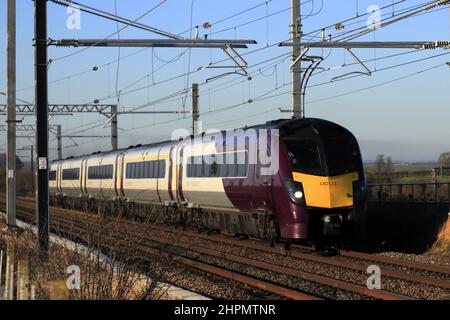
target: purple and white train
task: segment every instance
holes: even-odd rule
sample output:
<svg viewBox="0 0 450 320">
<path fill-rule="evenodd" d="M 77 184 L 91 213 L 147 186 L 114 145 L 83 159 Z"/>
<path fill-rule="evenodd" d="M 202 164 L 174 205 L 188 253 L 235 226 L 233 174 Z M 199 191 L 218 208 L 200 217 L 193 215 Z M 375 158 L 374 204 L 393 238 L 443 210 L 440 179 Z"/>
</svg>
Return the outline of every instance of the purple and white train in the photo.
<svg viewBox="0 0 450 320">
<path fill-rule="evenodd" d="M 357 141 L 351 132 L 334 123 L 319 119 L 273 120 L 265 124 L 230 133 L 204 135 L 187 144 L 185 140 L 165 142 L 63 160 L 52 163 L 49 174 L 49 181 L 51 200 L 68 206 L 114 212 L 123 212 L 211 231 L 218 231 L 267 239 L 300 239 L 316 241 L 324 241 L 348 236 L 349 231 L 363 219 L 366 205 L 366 182 L 360 150 Z M 257 147 L 266 144 L 278 148 L 271 151 L 272 163 L 276 162 L 277 170 L 269 174 L 261 174 L 267 165 L 261 162 Z M 278 143 L 273 145 L 273 139 L 277 139 Z"/>
</svg>

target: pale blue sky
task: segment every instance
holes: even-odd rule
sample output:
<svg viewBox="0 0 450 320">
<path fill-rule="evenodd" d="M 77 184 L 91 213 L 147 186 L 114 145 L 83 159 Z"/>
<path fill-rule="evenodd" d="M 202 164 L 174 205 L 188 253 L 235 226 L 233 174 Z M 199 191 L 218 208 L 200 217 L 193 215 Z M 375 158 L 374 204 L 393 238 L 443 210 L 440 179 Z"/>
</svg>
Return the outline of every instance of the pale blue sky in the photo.
<svg viewBox="0 0 450 320">
<path fill-rule="evenodd" d="M 333 99 L 318 101 L 325 98 L 372 86 L 450 61 L 450 54 L 385 71 L 375 72 L 372 77 L 362 76 L 349 80 L 314 86 L 351 71 L 361 71 L 361 66 L 352 66 L 321 73 L 311 78 L 306 107 L 307 116 L 323 118 L 340 123 L 350 129 L 361 142 L 366 160 L 373 159 L 378 152 L 390 155 L 399 160 L 435 160 L 441 152 L 450 151 L 450 68 L 445 66 L 397 82 Z M 193 25 L 201 25 L 205 22 L 215 22 L 261 3 L 256 9 L 214 25 L 211 31 L 229 30 L 210 36 L 216 38 L 256 39 L 259 45 L 238 51 L 243 53 L 262 48 L 256 52 L 244 56 L 250 66 L 290 52 L 288 48 L 266 46 L 289 38 L 289 0 L 272 0 L 264 4 L 264 0 L 228 1 L 193 0 Z M 184 89 L 187 82 L 205 83 L 206 79 L 222 73 L 223 69 L 205 70 L 167 82 L 157 83 L 186 73 L 189 65 L 189 52 L 182 49 L 146 49 L 120 62 L 119 90 L 126 91 L 147 87 L 121 96 L 120 108 L 131 109 Z M 49 68 L 49 80 L 65 79 L 49 85 L 50 103 L 86 103 L 115 94 L 115 82 L 117 63 L 106 64 L 117 59 L 118 50 L 114 48 L 93 48 L 58 61 L 58 57 L 78 52 L 80 48 L 51 48 L 48 57 L 55 60 Z M 200 109 L 202 113 L 238 104 L 273 90 L 268 96 L 289 91 L 290 86 L 282 86 L 290 81 L 289 60 L 286 56 L 250 69 L 252 81 L 233 75 L 200 86 Z M 449 7 L 442 10 L 403 21 L 364 37 L 358 40 L 449 40 Z M 259 123 L 290 115 L 277 111 L 278 107 L 287 108 L 290 104 L 290 94 L 285 94 L 273 98 L 239 106 L 226 111 L 203 114 L 204 126 L 223 129 Z M 149 115 L 129 116 L 121 115 L 119 121 L 121 146 L 167 139 L 175 128 L 190 127 L 190 119 L 172 115 Z M 18 97 L 33 102 L 34 64 L 33 37 L 33 1 L 18 0 Z M 303 5 L 303 14 L 308 15 L 312 8 L 314 14 L 303 21 L 304 33 L 356 16 L 356 2 L 362 15 L 370 5 L 385 6 L 393 1 L 322 0 L 315 0 Z M 67 38 L 103 38 L 116 30 L 116 23 L 82 13 L 80 30 L 66 29 L 67 9 L 49 2 L 49 37 L 54 39 Z M 169 0 L 158 9 L 140 21 L 174 33 L 180 33 L 190 28 L 191 0 Z M 414 60 L 450 52 L 442 49 L 411 53 L 388 59 L 378 58 L 410 50 L 354 49 L 361 60 L 378 59 L 367 64 L 372 71 Z M 104 121 L 99 115 L 83 115 L 51 118 L 51 124 L 62 124 L 64 131 L 80 134 L 109 134 L 108 129 L 102 129 Z M 134 20 L 160 1 L 117 0 L 118 14 Z M 0 1 L 0 90 L 5 92 L 6 22 L 6 0 Z M 226 56 L 218 49 L 193 49 L 191 53 L 190 70 L 196 70 L 212 61 L 222 60 Z M 64 156 L 76 155 L 109 149 L 109 139 L 94 140 L 76 140 L 80 147 L 65 148 Z M 341 49 L 327 50 L 315 49 L 311 54 L 328 56 L 321 66 L 327 68 L 353 63 L 352 57 Z M 181 110 L 184 95 L 142 110 Z M 121 32 L 121 38 L 155 38 L 160 37 L 131 27 Z M 114 0 L 80 0 L 80 2 L 114 13 Z M 394 7 L 397 11 L 426 1 L 407 0 Z M 345 26 L 344 31 L 364 25 L 364 18 L 358 18 L 359 24 Z M 70 77 L 78 72 L 102 66 L 98 71 L 90 71 L 80 76 Z M 140 49 L 121 49 L 122 58 Z M 270 18 L 243 25 L 247 22 L 265 17 L 267 12 L 273 14 Z M 18 147 L 29 144 L 28 140 L 20 139 Z M 25 118 L 25 123 L 33 123 L 33 117 Z M 64 145 L 69 146 L 74 143 L 65 138 Z M 340 34 L 332 27 L 327 33 Z M 101 102 L 115 103 L 114 97 Z M 190 110 L 191 99 L 187 98 L 186 105 Z M 96 124 L 100 128 L 87 130 Z M 5 98 L 0 96 L 0 102 L 4 104 Z M 51 141 L 51 148 L 55 148 L 55 141 Z M 177 60 L 168 64 L 161 61 Z M 390 7 L 383 14 L 392 12 Z M 136 130 L 129 129 L 147 126 Z"/>
</svg>

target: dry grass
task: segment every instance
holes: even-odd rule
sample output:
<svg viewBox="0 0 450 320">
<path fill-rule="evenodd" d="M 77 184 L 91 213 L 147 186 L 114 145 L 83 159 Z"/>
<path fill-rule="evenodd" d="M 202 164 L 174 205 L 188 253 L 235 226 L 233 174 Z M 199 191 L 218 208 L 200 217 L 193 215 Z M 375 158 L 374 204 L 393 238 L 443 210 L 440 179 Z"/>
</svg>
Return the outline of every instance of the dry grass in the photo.
<svg viewBox="0 0 450 320">
<path fill-rule="evenodd" d="M 83 235 L 74 235 L 72 239 L 83 238 L 84 246 L 75 246 L 62 241 L 50 244 L 48 260 L 42 261 L 38 255 L 36 249 L 36 235 L 30 230 L 21 230 L 17 236 L 0 230 L 0 247 L 5 251 L 7 242 L 14 245 L 16 268 L 19 260 L 28 261 L 30 282 L 34 285 L 36 299 L 49 299 L 56 296 L 50 292 L 53 285 L 57 283 L 67 292 L 67 298 L 77 300 L 128 300 L 157 299 L 161 298 L 169 287 L 163 284 L 173 279 L 167 279 L 167 271 L 171 264 L 157 256 L 145 257 L 139 250 L 135 249 L 134 242 L 123 239 L 104 247 L 109 240 L 103 236 L 97 225 L 85 224 Z M 81 278 L 81 285 L 79 290 L 67 290 L 64 285 L 70 275 L 68 271 L 68 266 L 79 266 Z M 113 221 L 108 225 L 104 225 L 104 230 L 113 230 L 122 227 Z M 176 278 L 182 275 L 171 275 Z M 3 230 L 4 225 L 0 227 Z"/>
<path fill-rule="evenodd" d="M 450 217 L 445 224 L 443 226 L 440 232 L 439 233 L 437 240 L 429 251 L 428 253 L 431 254 L 443 254 L 447 255 L 450 254 Z"/>
</svg>

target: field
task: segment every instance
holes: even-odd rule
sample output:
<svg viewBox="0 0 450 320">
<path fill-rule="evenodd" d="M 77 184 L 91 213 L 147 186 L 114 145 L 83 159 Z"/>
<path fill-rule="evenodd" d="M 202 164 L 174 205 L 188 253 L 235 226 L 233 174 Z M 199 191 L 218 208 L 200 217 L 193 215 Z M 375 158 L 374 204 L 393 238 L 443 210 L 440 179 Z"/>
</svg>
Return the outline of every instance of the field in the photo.
<svg viewBox="0 0 450 320">
<path fill-rule="evenodd" d="M 433 181 L 432 170 L 440 166 L 436 163 L 431 162 L 427 163 L 393 163 L 393 173 L 376 173 L 376 165 L 373 163 L 365 163 L 365 169 L 369 183 L 430 183 L 434 182 L 441 183 L 446 183 L 450 182 L 450 174 L 447 170 L 443 174 L 437 173 Z"/>
</svg>

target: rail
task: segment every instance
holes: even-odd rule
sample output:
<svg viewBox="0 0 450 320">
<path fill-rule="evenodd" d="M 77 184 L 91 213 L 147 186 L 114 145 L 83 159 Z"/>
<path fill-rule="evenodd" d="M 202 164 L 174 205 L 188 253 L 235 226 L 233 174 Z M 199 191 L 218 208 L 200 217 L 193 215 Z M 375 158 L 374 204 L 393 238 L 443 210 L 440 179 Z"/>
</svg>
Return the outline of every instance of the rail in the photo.
<svg viewBox="0 0 450 320">
<path fill-rule="evenodd" d="M 369 201 L 385 202 L 394 201 L 424 202 L 441 203 L 450 203 L 450 183 L 385 183 L 383 184 L 370 184 L 368 187 L 368 193 Z"/>
</svg>

